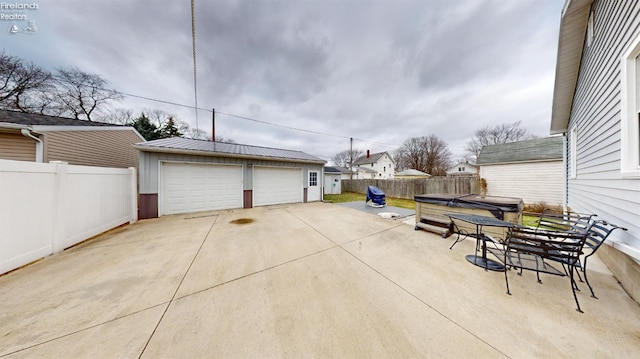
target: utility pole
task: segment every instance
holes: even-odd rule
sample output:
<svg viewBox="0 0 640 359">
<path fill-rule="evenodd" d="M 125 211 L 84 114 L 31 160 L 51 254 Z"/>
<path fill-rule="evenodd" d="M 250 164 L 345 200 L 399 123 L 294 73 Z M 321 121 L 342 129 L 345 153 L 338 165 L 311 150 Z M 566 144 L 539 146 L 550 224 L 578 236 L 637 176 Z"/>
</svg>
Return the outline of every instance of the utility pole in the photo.
<svg viewBox="0 0 640 359">
<path fill-rule="evenodd" d="M 350 148 L 349 152 L 350 160 L 349 165 L 350 179 L 353 179 L 353 169 L 352 171 L 353 163 L 353 139 L 351 136 L 350 141 Z"/>
<path fill-rule="evenodd" d="M 215 136 L 215 108 L 212 108 L 212 141 L 214 142 L 216 141 Z"/>
</svg>

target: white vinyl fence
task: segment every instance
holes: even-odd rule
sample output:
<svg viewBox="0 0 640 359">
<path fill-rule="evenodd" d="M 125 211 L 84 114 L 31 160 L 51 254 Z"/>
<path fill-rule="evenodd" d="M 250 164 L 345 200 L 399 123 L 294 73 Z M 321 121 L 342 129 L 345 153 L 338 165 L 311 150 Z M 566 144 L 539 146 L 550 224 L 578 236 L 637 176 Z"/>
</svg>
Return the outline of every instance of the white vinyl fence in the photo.
<svg viewBox="0 0 640 359">
<path fill-rule="evenodd" d="M 137 218 L 137 192 L 135 168 L 124 169 L 68 165 L 63 162 L 41 163 L 18 161 L 0 160 L 0 275 L 36 260 L 62 250 L 122 224 L 135 222 Z"/>
</svg>

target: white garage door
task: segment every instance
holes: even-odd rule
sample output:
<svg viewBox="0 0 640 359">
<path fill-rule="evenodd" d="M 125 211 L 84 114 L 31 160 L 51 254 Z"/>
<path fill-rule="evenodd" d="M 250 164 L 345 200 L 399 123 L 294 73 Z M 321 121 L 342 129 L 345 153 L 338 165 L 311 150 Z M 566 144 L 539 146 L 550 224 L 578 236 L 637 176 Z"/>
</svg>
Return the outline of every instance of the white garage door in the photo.
<svg viewBox="0 0 640 359">
<path fill-rule="evenodd" d="M 242 166 L 175 163 L 162 163 L 161 192 L 161 214 L 174 214 L 224 209 L 243 208 L 243 197 Z"/>
<path fill-rule="evenodd" d="M 259 167 L 254 167 L 253 186 L 253 202 L 254 206 L 258 206 L 288 203 L 299 203 L 303 201 L 303 183 L 302 168 Z"/>
</svg>

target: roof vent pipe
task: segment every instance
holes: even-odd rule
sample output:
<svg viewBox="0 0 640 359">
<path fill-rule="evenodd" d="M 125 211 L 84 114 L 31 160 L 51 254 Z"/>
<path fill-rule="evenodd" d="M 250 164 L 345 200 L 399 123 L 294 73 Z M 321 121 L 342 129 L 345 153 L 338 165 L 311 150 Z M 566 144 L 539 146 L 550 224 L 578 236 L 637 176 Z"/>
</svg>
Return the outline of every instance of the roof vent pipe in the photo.
<svg viewBox="0 0 640 359">
<path fill-rule="evenodd" d="M 41 139 L 32 135 L 29 129 L 21 129 L 21 132 L 23 136 L 30 138 L 36 141 L 36 162 L 41 163 L 43 162 L 43 143 Z"/>
</svg>

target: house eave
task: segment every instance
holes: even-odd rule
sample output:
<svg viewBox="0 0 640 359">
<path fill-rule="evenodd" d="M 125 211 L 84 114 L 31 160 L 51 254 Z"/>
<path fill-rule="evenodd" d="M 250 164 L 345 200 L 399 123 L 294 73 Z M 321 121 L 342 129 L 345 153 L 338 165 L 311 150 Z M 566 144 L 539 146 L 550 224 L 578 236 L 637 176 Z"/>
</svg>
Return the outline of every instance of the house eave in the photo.
<svg viewBox="0 0 640 359">
<path fill-rule="evenodd" d="M 559 134 L 567 132 L 572 106 L 574 93 L 576 89 L 589 15 L 590 10 L 593 0 L 567 0 L 561 18 L 559 34 L 552 112 L 550 130 L 550 134 Z"/>
<path fill-rule="evenodd" d="M 33 125 L 31 126 L 35 131 L 42 132 L 66 132 L 71 131 L 75 132 L 82 131 L 90 131 L 94 132 L 99 131 L 132 131 L 143 141 L 147 141 L 134 127 L 128 126 L 80 126 L 58 125 Z"/>
<path fill-rule="evenodd" d="M 492 162 L 478 164 L 481 166 L 500 165 L 516 164 L 531 163 L 555 162 L 560 162 L 564 159 L 560 158 L 556 158 L 552 159 L 548 159 L 528 160 L 517 161 L 497 162 Z"/>
<path fill-rule="evenodd" d="M 273 157 L 249 155 L 238 154 L 206 151 L 186 149 L 181 149 L 166 147 L 153 147 L 135 144 L 134 143 L 133 147 L 143 152 L 167 153 L 180 154 L 214 157 L 221 157 L 256 160 L 266 160 L 296 163 L 306 163 L 324 165 L 327 161 L 317 161 L 305 159 L 288 158 L 280 157 Z"/>
</svg>

